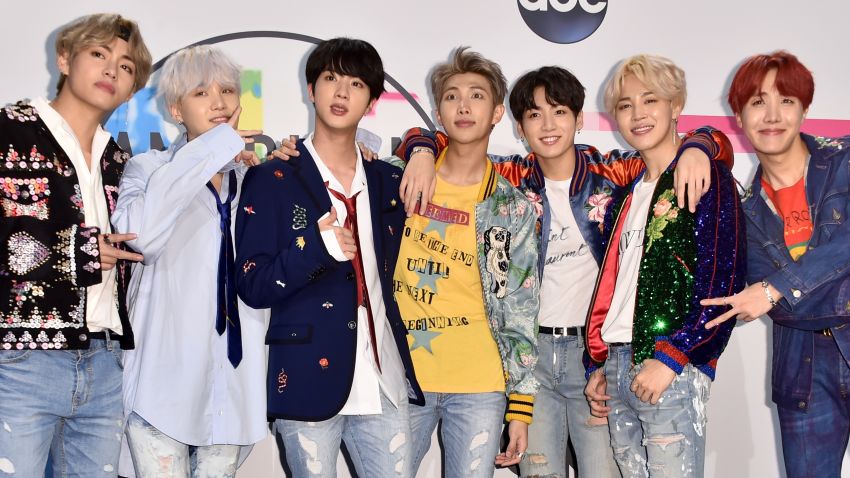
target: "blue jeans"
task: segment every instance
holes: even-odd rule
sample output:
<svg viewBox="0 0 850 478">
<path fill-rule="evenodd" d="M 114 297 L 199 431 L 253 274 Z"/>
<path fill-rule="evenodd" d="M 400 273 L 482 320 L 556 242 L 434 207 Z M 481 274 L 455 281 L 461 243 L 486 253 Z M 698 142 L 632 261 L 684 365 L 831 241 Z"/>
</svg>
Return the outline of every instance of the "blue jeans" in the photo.
<svg viewBox="0 0 850 478">
<path fill-rule="evenodd" d="M 411 407 L 410 417 L 413 440 L 411 475 L 415 475 L 424 456 L 430 447 L 432 434 L 438 422 L 442 420 L 441 434 L 444 450 L 444 478 L 471 478 L 482 477 L 491 478 L 495 470 L 495 458 L 498 453 L 506 404 L 505 394 L 501 392 L 475 393 L 441 393 L 425 392 L 425 407 Z"/>
<path fill-rule="evenodd" d="M 632 366 L 632 346 L 609 347 L 609 355 L 605 365 L 608 395 L 612 397 L 607 403 L 611 410 L 609 416 L 609 427 L 615 459 L 624 478 L 702 478 L 704 474 L 705 432 L 707 423 L 706 410 L 711 382 L 710 378 L 689 364 L 684 369 L 663 394 L 657 405 L 642 402 L 630 389 L 633 379 L 640 370 L 641 365 Z"/>
<path fill-rule="evenodd" d="M 568 439 L 572 440 L 576 456 L 578 475 L 582 477 L 605 478 L 620 478 L 620 473 L 614 459 L 607 422 L 604 418 L 592 417 L 584 392 L 587 383 L 582 358 L 585 349 L 583 338 L 576 336 L 555 336 L 541 333 L 538 337 L 539 357 L 534 372 L 535 377 L 541 385 L 535 399 L 533 421 L 529 428 L 528 449 L 520 465 L 521 476 L 552 476 L 567 477 L 566 451 Z"/>
<path fill-rule="evenodd" d="M 396 408 L 382 392 L 381 397 L 382 413 L 371 415 L 337 415 L 322 422 L 309 422 L 279 419 L 275 420 L 275 428 L 283 440 L 287 461 L 294 478 L 311 477 L 335 477 L 340 443 L 344 441 L 358 477 L 408 477 L 411 429 L 408 412 L 409 404 L 403 399 Z"/>
<path fill-rule="evenodd" d="M 779 407 L 778 411 L 786 473 L 788 478 L 819 477 L 841 477 L 841 466 L 848 442 L 850 431 L 850 368 L 832 338 L 813 332 L 814 350 L 812 361 L 812 391 L 807 410 Z"/>
<path fill-rule="evenodd" d="M 240 445 L 225 445 L 191 446 L 175 440 L 165 435 L 134 412 L 128 418 L 126 432 L 136 475 L 142 477 L 156 476 L 206 478 L 231 478 L 235 477 L 240 451 Z"/>
<path fill-rule="evenodd" d="M 0 419 L 2 426 L 0 433 L 0 476 L 33 477 L 44 475 L 49 453 L 53 464 L 53 476 L 69 477 L 116 476 L 124 423 L 122 399 L 122 352 L 117 341 L 91 340 L 89 350 L 56 351 L 52 350 L 18 350 L 0 351 Z"/>
</svg>

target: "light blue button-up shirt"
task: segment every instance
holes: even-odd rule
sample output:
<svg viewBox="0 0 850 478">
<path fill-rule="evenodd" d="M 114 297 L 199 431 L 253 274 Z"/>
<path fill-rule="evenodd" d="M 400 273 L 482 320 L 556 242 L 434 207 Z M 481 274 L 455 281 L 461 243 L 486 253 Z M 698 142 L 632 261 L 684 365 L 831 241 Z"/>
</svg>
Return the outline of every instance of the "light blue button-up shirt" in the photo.
<svg viewBox="0 0 850 478">
<path fill-rule="evenodd" d="M 265 391 L 266 354 L 264 339 L 268 316 L 267 311 L 251 309 L 239 301 L 244 358 L 235 370 L 227 359 L 227 334 L 220 335 L 215 331 L 219 253 L 222 238 L 215 200 L 205 184 L 218 172 L 236 167 L 239 189 L 246 170 L 242 164 L 235 164 L 232 159 L 245 145 L 240 137 L 229 125 L 220 125 L 187 143 L 185 136 L 166 151 L 153 150 L 133 157 L 127 164 L 121 181 L 117 206 L 111 219 L 116 232 L 135 232 L 139 238 L 127 243 L 144 256 L 144 262 L 134 265 L 128 296 L 130 317 L 135 334 L 136 348 L 125 353 L 124 388 L 125 414 L 135 412 L 167 436 L 189 445 L 235 444 L 248 445 L 262 440 L 267 434 Z M 228 181 L 223 179 L 220 194 L 223 202 L 228 194 Z M 238 194 L 231 205 L 232 218 L 236 217 Z"/>
</svg>

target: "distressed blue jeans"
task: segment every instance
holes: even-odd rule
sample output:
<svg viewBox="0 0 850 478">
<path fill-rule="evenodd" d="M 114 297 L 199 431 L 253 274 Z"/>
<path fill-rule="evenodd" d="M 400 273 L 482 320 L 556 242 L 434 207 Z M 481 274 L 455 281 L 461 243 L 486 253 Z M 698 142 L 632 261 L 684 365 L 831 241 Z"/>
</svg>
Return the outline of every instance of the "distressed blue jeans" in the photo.
<svg viewBox="0 0 850 478">
<path fill-rule="evenodd" d="M 806 409 L 778 408 L 785 468 L 788 478 L 807 478 L 836 477 L 841 476 L 841 465 L 847 446 L 850 433 L 850 368 L 841 353 L 833 338 L 813 332 L 814 348 L 814 357 L 812 357 L 812 393 Z"/>
<path fill-rule="evenodd" d="M 231 478 L 235 477 L 240 449 L 240 445 L 225 445 L 191 446 L 173 439 L 161 432 L 136 413 L 132 413 L 128 419 L 126 433 L 136 474 L 140 477 L 154 477 Z"/>
<path fill-rule="evenodd" d="M 640 370 L 641 365 L 632 366 L 632 347 L 626 346 L 609 347 L 609 355 L 605 365 L 608 395 L 612 397 L 607 403 L 611 409 L 608 419 L 612 445 L 615 459 L 624 478 L 702 478 L 704 474 L 705 434 L 707 421 L 706 409 L 711 383 L 710 378 L 689 364 L 684 369 L 673 381 L 656 405 L 643 402 L 630 390 L 633 379 Z"/>
<path fill-rule="evenodd" d="M 528 449 L 520 465 L 521 477 L 567 477 L 566 453 L 568 439 L 572 440 L 579 477 L 620 478 L 620 473 L 614 459 L 607 422 L 604 418 L 592 417 L 584 392 L 587 383 L 582 358 L 585 349 L 583 338 L 578 336 L 556 336 L 549 334 L 538 334 L 539 359 L 533 374 L 541 385 L 535 399 L 533 421 L 529 428 Z"/>
<path fill-rule="evenodd" d="M 278 419 L 274 422 L 276 430 L 281 436 L 285 449 L 286 459 L 294 478 L 336 477 L 337 457 L 343 440 L 351 458 L 358 477 L 409 477 L 410 425 L 408 411 L 410 407 L 406 400 L 401 400 L 397 407 L 381 392 L 382 413 L 370 415 L 338 415 L 320 422 L 310 422 Z"/>
<path fill-rule="evenodd" d="M 51 458 L 54 477 L 116 477 L 124 422 L 122 399 L 122 352 L 117 341 L 91 340 L 88 350 L 16 350 L 0 351 L 0 476 L 39 477 L 44 475 L 48 454 Z"/>
<path fill-rule="evenodd" d="M 425 392 L 425 407 L 411 407 L 411 425 L 413 440 L 412 476 L 416 473 L 421 462 L 430 447 L 432 434 L 438 422 L 442 421 L 441 432 L 444 456 L 444 478 L 491 478 L 495 470 L 495 458 L 498 453 L 506 404 L 505 394 L 501 392 L 473 393 L 441 393 Z"/>
</svg>

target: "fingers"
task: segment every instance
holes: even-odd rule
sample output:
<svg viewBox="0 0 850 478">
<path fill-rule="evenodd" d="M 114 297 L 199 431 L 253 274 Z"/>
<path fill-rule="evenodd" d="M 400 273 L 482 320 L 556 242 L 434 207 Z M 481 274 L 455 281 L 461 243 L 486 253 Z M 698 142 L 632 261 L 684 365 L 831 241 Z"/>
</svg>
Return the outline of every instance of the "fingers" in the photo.
<svg viewBox="0 0 850 478">
<path fill-rule="evenodd" d="M 357 145 L 361 152 L 361 154 L 366 161 L 372 161 L 378 158 L 378 153 L 370 149 L 362 142 L 357 142 Z"/>
<path fill-rule="evenodd" d="M 674 171 L 674 180 L 676 196 L 677 200 L 677 204 L 680 209 L 684 207 L 686 184 L 684 178 L 685 174 L 680 174 L 680 169 L 676 168 Z"/>
<path fill-rule="evenodd" d="M 286 161 L 292 157 L 296 157 L 300 156 L 300 152 L 297 149 L 297 136 L 291 135 L 288 140 L 281 140 L 280 148 L 273 150 L 270 154 L 274 157 Z"/>
<path fill-rule="evenodd" d="M 698 196 L 697 179 L 693 177 L 687 185 L 687 190 L 688 208 L 691 213 L 696 213 L 696 206 L 701 196 Z"/>
<path fill-rule="evenodd" d="M 243 150 L 234 158 L 235 162 L 243 162 L 247 166 L 254 166 L 260 163 L 259 159 L 254 151 L 249 151 Z"/>
<path fill-rule="evenodd" d="M 250 144 L 255 142 L 252 136 L 257 136 L 262 134 L 262 130 L 235 130 L 241 136 L 243 140 L 246 144 Z"/>
<path fill-rule="evenodd" d="M 426 192 L 423 196 L 423 200 L 420 206 L 420 214 L 423 215 L 425 214 L 427 207 L 433 197 L 435 193 L 437 180 L 436 182 L 436 175 L 431 181 L 428 187 Z"/>
<path fill-rule="evenodd" d="M 137 238 L 137 234 L 133 233 L 125 233 L 121 234 L 115 233 L 108 234 L 103 234 L 98 238 L 103 241 L 107 244 L 113 244 L 120 243 L 125 241 L 132 240 Z"/>
<path fill-rule="evenodd" d="M 352 260 L 357 252 L 356 242 L 351 231 L 345 228 L 339 227 L 334 227 L 337 240 L 344 255 L 347 259 Z"/>
<path fill-rule="evenodd" d="M 238 130 L 238 128 L 237 127 L 240 115 L 241 115 L 242 109 L 241 105 L 236 108 L 230 117 L 227 122 L 234 130 Z"/>
<path fill-rule="evenodd" d="M 718 297 L 714 298 L 709 298 L 700 300 L 700 305 L 707 306 L 712 306 L 729 305 L 731 297 Z"/>
<path fill-rule="evenodd" d="M 708 322 L 705 326 L 706 329 L 710 329 L 732 318 L 740 312 L 737 308 L 733 307 L 733 308 L 723 314 Z"/>
</svg>

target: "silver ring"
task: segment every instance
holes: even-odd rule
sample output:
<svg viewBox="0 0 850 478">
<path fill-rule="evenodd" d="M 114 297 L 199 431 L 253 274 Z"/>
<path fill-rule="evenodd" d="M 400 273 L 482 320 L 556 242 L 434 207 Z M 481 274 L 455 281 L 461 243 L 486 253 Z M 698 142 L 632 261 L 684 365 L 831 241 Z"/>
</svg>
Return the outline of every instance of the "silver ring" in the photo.
<svg viewBox="0 0 850 478">
<path fill-rule="evenodd" d="M 104 234 L 104 242 L 108 245 L 113 245 L 112 240 L 111 242 L 110 235 L 108 234 Z"/>
<path fill-rule="evenodd" d="M 418 192 L 417 199 L 420 200 L 422 199 L 423 195 L 422 191 Z"/>
</svg>

